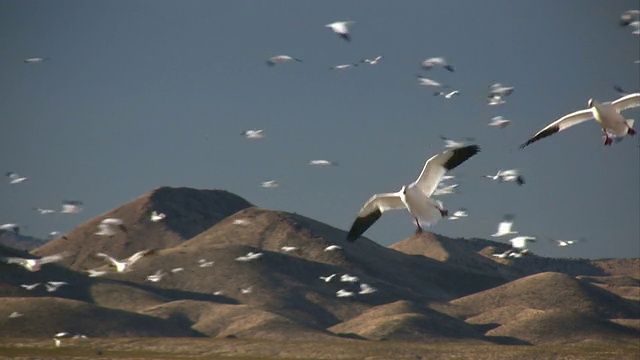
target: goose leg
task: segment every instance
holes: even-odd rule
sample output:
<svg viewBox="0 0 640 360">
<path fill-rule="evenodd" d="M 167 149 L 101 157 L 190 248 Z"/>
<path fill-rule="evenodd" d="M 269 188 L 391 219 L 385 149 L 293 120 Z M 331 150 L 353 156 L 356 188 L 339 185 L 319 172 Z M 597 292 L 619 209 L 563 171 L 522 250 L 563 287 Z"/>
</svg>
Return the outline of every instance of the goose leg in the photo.
<svg viewBox="0 0 640 360">
<path fill-rule="evenodd" d="M 423 231 L 422 227 L 421 227 L 417 218 L 413 218 L 415 219 L 415 222 L 417 227 L 415 233 L 418 234 L 422 233 Z"/>
</svg>

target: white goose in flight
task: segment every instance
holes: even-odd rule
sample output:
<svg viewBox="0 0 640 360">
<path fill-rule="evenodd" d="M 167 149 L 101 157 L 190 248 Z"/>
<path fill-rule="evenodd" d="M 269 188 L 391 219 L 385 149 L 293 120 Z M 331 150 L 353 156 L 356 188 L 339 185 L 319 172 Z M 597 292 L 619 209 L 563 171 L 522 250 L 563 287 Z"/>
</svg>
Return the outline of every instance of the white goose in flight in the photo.
<svg viewBox="0 0 640 360">
<path fill-rule="evenodd" d="M 124 260 L 120 261 L 104 253 L 98 253 L 94 256 L 104 259 L 104 261 L 115 267 L 117 272 L 124 272 L 130 268 L 133 264 L 143 258 L 143 257 L 152 255 L 156 253 L 156 250 L 152 249 L 148 249 L 146 250 L 140 251 L 134 254 L 128 258 Z"/>
<path fill-rule="evenodd" d="M 303 61 L 299 59 L 288 55 L 279 55 L 271 57 L 267 60 L 266 61 L 267 65 L 271 66 L 275 66 L 277 64 L 292 61 L 302 62 Z"/>
<path fill-rule="evenodd" d="M 58 254 L 47 256 L 37 259 L 30 259 L 15 257 L 10 257 L 2 259 L 8 264 L 16 264 L 23 267 L 29 271 L 34 272 L 41 270 L 42 265 L 50 263 L 57 262 L 63 259 L 70 254 L 67 252 L 63 252 Z"/>
<path fill-rule="evenodd" d="M 382 216 L 383 211 L 406 208 L 411 214 L 417 227 L 417 232 L 421 232 L 423 226 L 429 226 L 443 217 L 448 216 L 448 211 L 443 208 L 442 202 L 434 200 L 431 197 L 445 173 L 455 168 L 479 152 L 480 148 L 476 145 L 469 145 L 440 153 L 427 160 L 418 179 L 411 184 L 403 186 L 398 192 L 392 193 L 375 194 L 367 201 L 360 211 L 347 236 L 348 241 L 355 241 Z"/>
<path fill-rule="evenodd" d="M 628 134 L 634 136 L 637 132 L 632 128 L 634 120 L 627 120 L 619 113 L 624 110 L 635 107 L 640 106 L 640 93 L 633 93 L 610 102 L 599 103 L 593 99 L 589 99 L 587 109 L 580 110 L 564 116 L 550 124 L 538 132 L 530 139 L 520 146 L 521 149 L 541 139 L 568 128 L 591 119 L 595 119 L 600 125 L 604 134 L 604 146 L 612 145 L 613 137 L 621 137 Z"/>
<path fill-rule="evenodd" d="M 335 22 L 325 25 L 325 27 L 331 28 L 335 34 L 336 34 L 342 38 L 347 41 L 350 41 L 350 37 L 349 28 L 352 24 L 355 24 L 355 21 L 337 21 L 339 22 Z"/>
</svg>

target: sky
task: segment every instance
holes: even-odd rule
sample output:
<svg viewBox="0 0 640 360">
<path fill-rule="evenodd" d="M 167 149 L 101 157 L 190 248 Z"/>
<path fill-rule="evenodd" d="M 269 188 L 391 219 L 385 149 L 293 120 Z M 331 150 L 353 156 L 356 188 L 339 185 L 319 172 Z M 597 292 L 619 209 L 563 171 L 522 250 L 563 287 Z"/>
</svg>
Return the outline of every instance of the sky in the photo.
<svg viewBox="0 0 640 360">
<path fill-rule="evenodd" d="M 166 1 L 0 0 L 0 170 L 28 176 L 29 182 L 17 185 L 0 182 L 0 223 L 21 223 L 24 234 L 42 237 L 55 230 L 64 232 L 162 185 L 228 190 L 261 207 L 298 213 L 347 231 L 364 202 L 375 193 L 396 191 L 416 179 L 426 159 L 444 150 L 441 135 L 457 140 L 472 136 L 483 151 L 453 171 L 460 186 L 457 194 L 439 197 L 450 211 L 466 206 L 470 217 L 457 221 L 442 220 L 428 230 L 447 236 L 490 238 L 504 214 L 516 214 L 514 230 L 539 238 L 530 251 L 543 256 L 600 258 L 640 256 L 640 153 L 637 136 L 605 148 L 597 124 L 590 121 L 521 149 L 517 147 L 543 127 L 567 113 L 586 108 L 589 97 L 602 101 L 616 100 L 615 84 L 632 93 L 640 90 L 640 38 L 617 24 L 621 13 L 638 7 L 637 0 L 512 1 L 508 0 L 408 1 Z M 363 235 L 383 245 L 391 245 L 415 233 L 411 218 L 405 210 L 388 212 Z M 516 87 L 503 106 L 486 105 L 487 87 L 495 81 Z M 60 209 L 61 200 L 82 200 L 85 211 L 75 215 L 39 215 L 32 207 Z M 417 74 L 439 81 L 462 93 L 452 99 L 433 96 L 433 89 L 418 85 Z M 508 168 L 519 168 L 527 184 L 497 183 L 481 177 Z M 456 68 L 453 74 L 439 67 L 425 72 L 419 65 L 424 59 L 442 55 Z M 336 36 L 325 24 L 346 20 L 353 21 L 350 43 Z M 329 67 L 384 55 L 379 64 L 332 72 Z M 267 67 L 265 59 L 283 53 L 303 60 Z M 265 129 L 266 139 L 248 140 L 239 134 L 246 129 Z M 585 243 L 559 249 L 549 239 L 588 239 Z M 501 115 L 513 122 L 503 129 L 486 126 L 490 118 Z M 312 158 L 338 161 L 340 166 L 320 168 L 307 165 Z M 640 107 L 622 112 L 626 117 L 640 120 Z M 261 181 L 275 180 L 281 185 L 274 189 L 260 188 Z M 41 64 L 25 64 L 24 58 L 47 57 Z"/>
</svg>

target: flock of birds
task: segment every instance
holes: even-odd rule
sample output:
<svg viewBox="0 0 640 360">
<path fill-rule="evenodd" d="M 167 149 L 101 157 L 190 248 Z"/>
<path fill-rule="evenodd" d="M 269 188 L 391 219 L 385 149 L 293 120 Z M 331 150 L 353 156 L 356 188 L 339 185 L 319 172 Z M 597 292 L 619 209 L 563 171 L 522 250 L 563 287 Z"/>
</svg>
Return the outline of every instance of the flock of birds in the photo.
<svg viewBox="0 0 640 360">
<path fill-rule="evenodd" d="M 461 208 L 449 214 L 442 201 L 432 198 L 454 193 L 459 184 L 443 184 L 444 180 L 455 179 L 448 172 L 480 153 L 480 147 L 471 143 L 476 140 L 468 137 L 462 141 L 441 137 L 446 150 L 429 158 L 415 181 L 402 187 L 396 192 L 374 194 L 361 208 L 347 235 L 347 239 L 353 243 L 388 210 L 407 209 L 418 234 L 441 219 L 458 220 L 468 217 L 467 208 Z M 640 105 L 640 93 L 629 93 L 613 101 L 605 102 L 589 99 L 586 108 L 563 116 L 547 125 L 522 144 L 521 149 L 544 138 L 589 120 L 594 120 L 601 126 L 604 146 L 611 146 L 614 139 L 637 134 L 633 127 L 634 121 L 623 117 L 620 112 Z M 536 241 L 536 237 L 521 235 L 513 229 L 514 215 L 507 215 L 491 236 L 497 238 L 516 236 L 509 240 L 511 247 L 507 252 L 492 254 L 498 258 L 518 258 L 529 253 L 528 244 Z M 357 289 L 342 288 L 336 292 L 336 297 L 342 298 L 375 293 L 377 289 L 368 284 L 360 282 L 358 277 L 348 274 L 333 274 L 318 278 L 327 283 L 335 281 L 360 285 Z M 136 253 L 125 259 L 117 259 L 105 253 L 97 253 L 93 256 L 113 268 L 115 273 L 129 272 L 140 259 L 158 253 L 153 249 L 148 249 Z M 21 266 L 31 272 L 40 271 L 43 265 L 64 259 L 70 253 L 65 252 L 36 259 L 13 257 L 2 258 L 5 263 Z M 503 105 L 516 88 L 500 83 L 495 83 L 489 86 L 486 102 L 491 106 Z M 104 218 L 98 226 L 94 235 L 111 237 L 120 232 L 127 233 L 128 229 L 123 220 L 118 218 Z M 436 89 L 433 94 L 448 99 L 461 95 L 459 90 L 442 90 L 449 86 L 430 78 L 417 75 L 418 85 Z M 482 177 L 499 182 L 513 182 L 519 185 L 525 185 L 524 178 L 517 169 L 499 169 L 496 174 L 481 175 Z M 631 28 L 633 34 L 640 35 L 640 10 L 629 10 L 620 17 L 620 26 Z M 452 73 L 456 69 L 442 56 L 426 58 L 420 65 L 423 70 L 441 68 Z M 351 41 L 350 28 L 355 21 L 338 21 L 325 25 L 345 41 Z M 369 59 L 365 58 L 358 62 L 331 66 L 330 70 L 344 70 L 364 64 L 374 66 L 383 61 L 383 55 Z M 62 281 L 49 281 L 45 283 L 21 284 L 24 289 L 32 291 L 42 286 L 51 293 L 68 283 Z M 73 200 L 63 200 L 59 212 L 65 214 L 75 214 L 82 211 L 83 201 Z M 290 62 L 304 62 L 299 58 L 288 55 L 276 55 L 266 60 L 267 65 L 271 67 Z M 159 270 L 146 277 L 149 282 L 159 282 L 169 273 L 175 274 L 185 270 L 180 266 L 167 272 Z M 15 172 L 6 172 L 7 183 L 15 187 L 28 182 L 28 178 Z M 240 134 L 251 141 L 263 139 L 267 136 L 265 129 L 248 129 Z M 234 259 L 239 262 L 259 261 L 265 255 L 259 252 L 250 252 Z M 491 119 L 487 125 L 502 128 L 511 124 L 510 120 L 498 116 Z M 326 167 L 337 166 L 338 162 L 322 159 L 309 160 L 309 165 Z M 22 225 L 13 223 L 0 225 L 0 232 L 10 231 L 18 234 Z M 552 240 L 560 247 L 572 246 L 586 240 Z M 164 221 L 166 215 L 153 210 L 149 215 L 150 222 Z M 86 270 L 89 277 L 102 276 L 110 272 L 99 268 Z M 37 64 L 49 60 L 45 56 L 23 59 L 26 64 Z M 260 183 L 263 188 L 273 189 L 280 185 L 274 179 Z M 206 268 L 213 266 L 214 262 L 206 259 L 199 259 L 197 267 Z M 33 207 L 35 211 L 43 215 L 54 214 L 57 210 Z M 62 331 L 54 336 L 55 345 L 60 347 L 60 338 L 70 335 Z M 295 246 L 283 246 L 280 251 L 287 253 L 299 251 Z M 329 245 L 324 251 L 338 251 L 342 249 L 339 245 Z M 241 294 L 252 294 L 253 286 L 239 289 Z M 233 224 L 246 225 L 251 221 L 246 219 L 236 219 Z M 49 238 L 63 237 L 60 232 L 52 231 Z M 8 318 L 17 318 L 25 315 L 14 311 Z M 214 295 L 221 295 L 223 291 L 216 291 Z"/>
</svg>

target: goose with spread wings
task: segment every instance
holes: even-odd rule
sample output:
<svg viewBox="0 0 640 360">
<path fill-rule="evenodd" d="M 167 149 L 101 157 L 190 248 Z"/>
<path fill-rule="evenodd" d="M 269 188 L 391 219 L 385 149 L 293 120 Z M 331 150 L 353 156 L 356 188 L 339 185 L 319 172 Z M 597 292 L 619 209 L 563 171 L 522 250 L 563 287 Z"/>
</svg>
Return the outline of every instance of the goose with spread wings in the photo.
<svg viewBox="0 0 640 360">
<path fill-rule="evenodd" d="M 479 152 L 480 148 L 476 145 L 469 145 L 440 153 L 427 160 L 418 179 L 411 184 L 403 186 L 400 191 L 393 193 L 374 194 L 365 204 L 360 211 L 347 236 L 348 241 L 355 241 L 382 216 L 385 211 L 405 208 L 411 213 L 417 227 L 417 232 L 421 232 L 424 226 L 432 225 L 441 218 L 448 216 L 448 211 L 443 208 L 442 202 L 432 199 L 431 197 L 445 173 L 455 168 Z"/>
<path fill-rule="evenodd" d="M 593 99 L 589 99 L 587 109 L 580 110 L 564 116 L 550 124 L 538 132 L 530 139 L 520 146 L 521 149 L 541 139 L 568 128 L 591 119 L 595 119 L 601 127 L 604 134 L 604 146 L 612 145 L 613 137 L 621 137 L 627 135 L 633 136 L 637 133 L 632 127 L 634 121 L 625 119 L 619 112 L 627 109 L 640 106 L 640 93 L 634 93 L 622 97 L 616 100 L 609 102 L 600 103 Z"/>
</svg>

